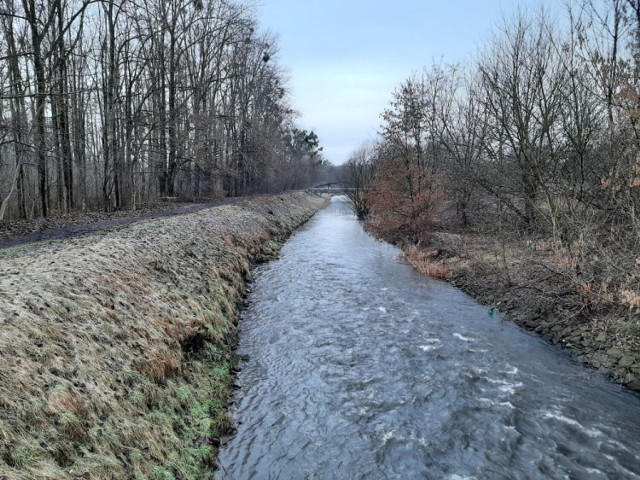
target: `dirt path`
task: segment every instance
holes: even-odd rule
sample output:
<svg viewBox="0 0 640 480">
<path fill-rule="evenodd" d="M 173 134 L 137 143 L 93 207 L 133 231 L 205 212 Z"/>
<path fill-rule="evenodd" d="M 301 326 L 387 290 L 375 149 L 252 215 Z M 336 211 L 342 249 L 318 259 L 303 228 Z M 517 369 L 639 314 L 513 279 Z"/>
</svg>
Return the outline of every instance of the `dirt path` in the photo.
<svg viewBox="0 0 640 480">
<path fill-rule="evenodd" d="M 202 203 L 181 203 L 177 204 L 165 203 L 155 203 L 144 206 L 141 210 L 133 211 L 121 211 L 110 214 L 101 212 L 97 212 L 33 220 L 11 220 L 0 222 L 0 249 L 4 249 L 41 241 L 65 239 L 104 230 L 108 230 L 141 221 L 187 214 L 218 206 L 235 204 L 239 201 L 239 197 L 207 201 Z"/>
</svg>

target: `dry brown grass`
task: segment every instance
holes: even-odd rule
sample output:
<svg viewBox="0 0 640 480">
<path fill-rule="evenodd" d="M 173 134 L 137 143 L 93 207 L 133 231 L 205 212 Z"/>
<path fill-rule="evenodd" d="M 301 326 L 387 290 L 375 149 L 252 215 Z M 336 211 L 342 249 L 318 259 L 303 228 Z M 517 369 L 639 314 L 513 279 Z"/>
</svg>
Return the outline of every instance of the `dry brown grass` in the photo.
<svg viewBox="0 0 640 480">
<path fill-rule="evenodd" d="M 640 294 L 630 289 L 621 289 L 619 293 L 620 300 L 621 304 L 628 307 L 630 311 L 640 312 Z"/>
<path fill-rule="evenodd" d="M 90 478 L 98 480 L 116 479 L 201 478 L 216 451 L 210 440 L 230 425 L 225 409 L 229 383 L 238 307 L 252 263 L 274 254 L 275 245 L 324 203 L 324 199 L 302 194 L 245 201 L 184 216 L 138 223 L 111 233 L 0 251 L 0 475 L 15 480 Z"/>
<path fill-rule="evenodd" d="M 411 246 L 403 249 L 405 261 L 420 273 L 431 277 L 445 280 L 450 278 L 452 274 L 452 268 L 446 264 L 444 259 L 439 259 L 439 250 L 425 250 L 415 246 Z"/>
<path fill-rule="evenodd" d="M 409 247 L 404 250 L 407 263 L 426 275 L 448 280 L 485 304 L 506 313 L 508 318 L 556 343 L 572 349 L 578 358 L 606 372 L 617 382 L 640 390 L 640 293 L 637 287 L 640 274 L 628 265 L 621 267 L 620 255 L 614 256 L 611 252 L 597 251 L 590 264 L 584 256 L 565 248 L 556 241 L 548 240 L 530 241 L 477 234 L 459 235 L 436 233 L 426 247 Z M 621 357 L 626 357 L 625 365 L 617 365 Z M 625 271 L 624 275 L 614 276 L 615 271 Z M 616 353 L 606 354 L 613 346 Z M 635 255 L 630 257 L 630 264 L 635 262 Z M 636 359 L 635 363 L 629 364 L 630 359 Z"/>
</svg>

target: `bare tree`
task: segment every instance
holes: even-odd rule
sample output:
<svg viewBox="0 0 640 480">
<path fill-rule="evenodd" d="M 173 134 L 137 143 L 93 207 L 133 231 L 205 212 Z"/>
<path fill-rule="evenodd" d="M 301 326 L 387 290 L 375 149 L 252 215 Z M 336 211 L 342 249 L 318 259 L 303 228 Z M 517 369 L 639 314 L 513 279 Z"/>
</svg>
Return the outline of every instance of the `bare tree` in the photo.
<svg viewBox="0 0 640 480">
<path fill-rule="evenodd" d="M 561 86 L 564 80 L 550 33 L 554 30 L 547 16 L 542 12 L 537 16 L 532 18 L 522 12 L 510 25 L 506 26 L 501 37 L 497 37 L 479 63 L 484 99 L 490 127 L 487 132 L 486 150 L 492 161 L 503 165 L 502 170 L 503 175 L 512 170 L 515 175 L 504 176 L 499 188 L 506 205 L 521 218 L 525 228 L 534 232 L 539 212 L 538 204 L 541 194 L 548 201 L 551 221 L 556 229 L 557 211 L 552 187 L 558 160 L 557 126 L 561 104 Z"/>
<path fill-rule="evenodd" d="M 374 165 L 376 150 L 376 146 L 371 144 L 365 144 L 352 153 L 348 161 L 342 166 L 340 180 L 344 188 L 344 193 L 349 197 L 354 211 L 358 218 L 362 220 L 368 216 L 370 209 L 370 190 L 374 177 Z"/>
<path fill-rule="evenodd" d="M 6 143 L 0 146 L 6 180 L 0 187 L 6 215 L 22 217 L 91 208 L 110 210 L 135 207 L 141 202 L 162 196 L 195 198 L 204 195 L 234 195 L 300 186 L 309 182 L 323 161 L 321 156 L 307 155 L 299 156 L 288 147 L 287 136 L 295 127 L 295 112 L 289 101 L 285 72 L 277 65 L 277 41 L 271 36 L 260 32 L 249 2 L 161 0 L 145 0 L 136 3 L 113 0 L 3 0 L 0 16 L 0 43 L 6 63 L 0 79 L 3 95 L 0 102 L 8 122 Z"/>
</svg>

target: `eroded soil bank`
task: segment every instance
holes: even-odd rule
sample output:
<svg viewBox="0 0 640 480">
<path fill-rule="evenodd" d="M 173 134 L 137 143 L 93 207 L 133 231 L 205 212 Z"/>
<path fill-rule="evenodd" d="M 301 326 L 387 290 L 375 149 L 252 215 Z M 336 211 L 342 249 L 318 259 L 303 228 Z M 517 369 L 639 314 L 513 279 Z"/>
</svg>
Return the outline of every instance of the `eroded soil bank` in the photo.
<svg viewBox="0 0 640 480">
<path fill-rule="evenodd" d="M 486 305 L 490 314 L 501 311 L 510 320 L 527 329 L 537 333 L 553 343 L 561 345 L 575 354 L 577 359 L 606 373 L 616 382 L 634 390 L 640 390 L 640 313 L 623 306 L 597 299 L 587 291 L 577 289 L 565 260 L 544 242 L 518 242 L 504 243 L 494 237 L 482 235 L 460 235 L 436 232 L 428 248 L 405 248 L 405 259 L 423 273 L 447 280 Z"/>
<path fill-rule="evenodd" d="M 96 479 L 202 479 L 211 475 L 220 435 L 231 425 L 225 409 L 231 381 L 238 309 L 253 262 L 265 261 L 276 255 L 283 240 L 327 202 L 324 197 L 298 193 L 239 201 L 233 206 L 222 206 L 187 215 L 132 224 L 113 232 L 2 250 L 0 258 L 0 478 L 10 480 L 91 478 Z"/>
</svg>

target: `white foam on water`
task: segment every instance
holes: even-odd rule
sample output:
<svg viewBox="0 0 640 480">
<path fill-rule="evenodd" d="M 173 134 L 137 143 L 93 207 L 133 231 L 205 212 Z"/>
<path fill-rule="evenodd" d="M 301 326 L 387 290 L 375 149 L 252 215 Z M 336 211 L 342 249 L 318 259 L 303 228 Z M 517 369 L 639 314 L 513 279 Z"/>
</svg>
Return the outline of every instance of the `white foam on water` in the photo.
<svg viewBox="0 0 640 480">
<path fill-rule="evenodd" d="M 419 348 L 425 352 L 436 350 L 440 349 L 442 347 L 439 345 L 422 345 L 417 348 Z"/>
<path fill-rule="evenodd" d="M 515 375 L 520 372 L 518 368 L 514 366 L 509 365 L 507 366 L 511 369 L 500 372 L 503 373 L 511 375 Z"/>
<path fill-rule="evenodd" d="M 494 400 L 487 398 L 483 397 L 479 397 L 477 400 L 481 402 L 490 404 L 491 406 L 496 405 L 511 408 L 509 409 L 514 409 L 516 408 L 511 402 L 507 401 L 498 402 Z"/>
<path fill-rule="evenodd" d="M 477 369 L 471 368 L 470 371 L 464 372 L 464 376 L 469 379 L 473 381 L 481 379 L 483 380 L 486 379 L 487 372 L 485 370 L 481 369 Z"/>
<path fill-rule="evenodd" d="M 502 392 L 507 394 L 512 395 L 519 389 L 523 387 L 523 382 L 511 382 L 501 379 L 494 379 L 488 378 L 487 380 L 491 383 L 499 385 L 498 389 Z"/>
<path fill-rule="evenodd" d="M 584 469 L 590 474 L 596 474 L 594 475 L 601 474 L 605 474 L 602 471 L 596 468 L 595 468 L 588 467 Z"/>
<path fill-rule="evenodd" d="M 488 378 L 487 381 L 494 384 L 507 385 L 511 384 L 507 381 L 502 379 L 498 379 Z"/>
<path fill-rule="evenodd" d="M 515 394 L 517 390 L 521 388 L 524 385 L 520 382 L 517 382 L 517 383 L 505 385 L 500 386 L 499 389 L 501 392 L 511 395 Z"/>
<path fill-rule="evenodd" d="M 454 333 L 453 336 L 465 342 L 472 342 L 476 340 L 470 337 L 466 337 L 459 333 Z"/>
<path fill-rule="evenodd" d="M 545 412 L 544 415 L 545 418 L 550 418 L 558 420 L 576 427 L 583 428 L 582 424 L 575 420 L 570 418 L 563 415 L 558 412 Z"/>
<path fill-rule="evenodd" d="M 430 444 L 426 439 L 422 437 L 418 437 L 416 440 L 421 446 L 426 448 L 430 446 Z"/>
<path fill-rule="evenodd" d="M 610 447 L 623 450 L 629 453 L 629 449 L 624 445 L 616 440 L 609 438 L 603 442 L 599 442 L 598 444 L 598 448 L 600 448 L 603 443 Z M 598 431 L 599 436 L 603 435 L 603 433 Z M 634 455 L 635 459 L 639 458 L 638 455 Z"/>
<path fill-rule="evenodd" d="M 387 313 L 387 311 L 385 307 L 378 307 L 378 310 L 383 313 Z"/>
<path fill-rule="evenodd" d="M 396 430 L 394 430 L 384 433 L 382 440 L 383 445 L 393 438 L 395 431 Z"/>
<path fill-rule="evenodd" d="M 484 349 L 478 349 L 468 348 L 468 351 L 472 353 L 486 353 L 490 350 Z"/>
<path fill-rule="evenodd" d="M 590 437 L 598 437 L 603 435 L 603 433 L 597 430 L 585 428 L 581 423 L 571 418 L 567 417 L 563 415 L 558 411 L 552 412 L 546 411 L 548 412 L 544 412 L 544 418 L 552 419 L 557 420 L 580 429 L 581 430 Z"/>
</svg>

